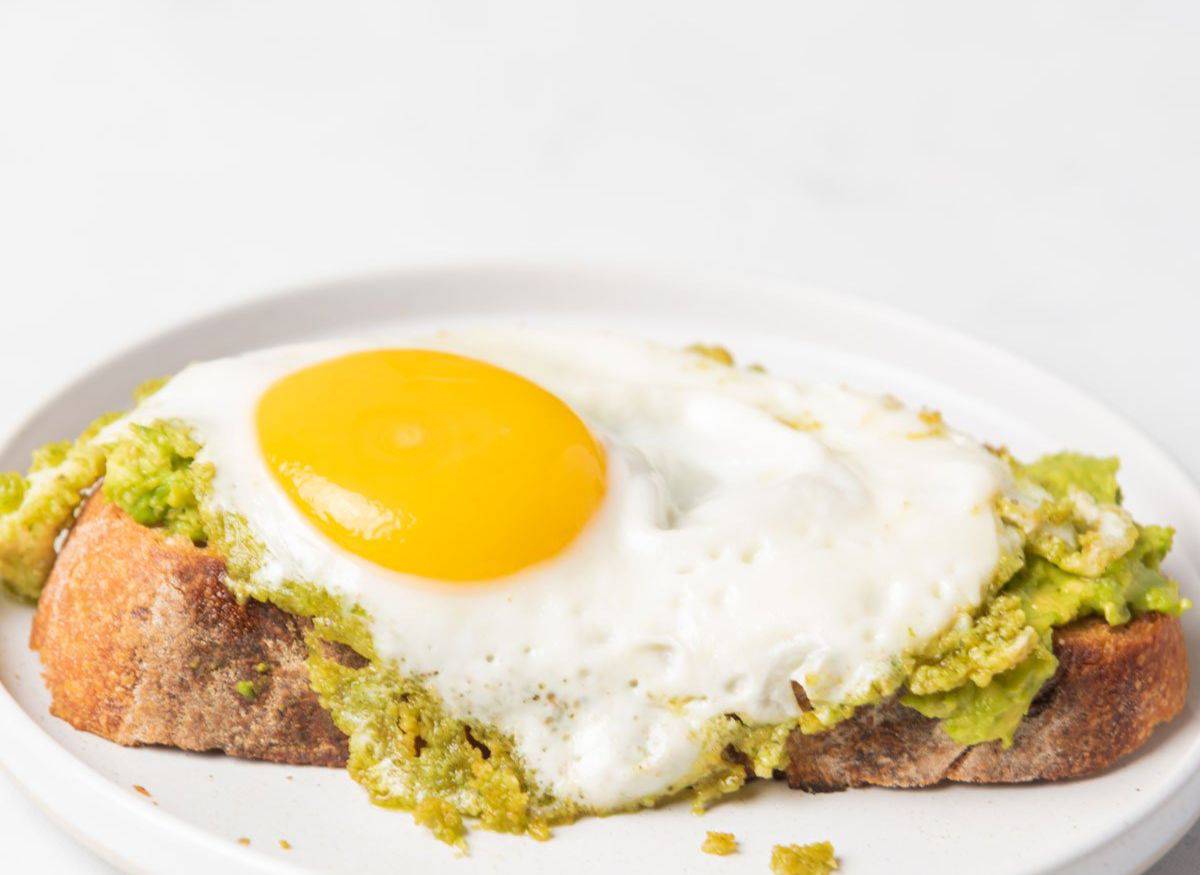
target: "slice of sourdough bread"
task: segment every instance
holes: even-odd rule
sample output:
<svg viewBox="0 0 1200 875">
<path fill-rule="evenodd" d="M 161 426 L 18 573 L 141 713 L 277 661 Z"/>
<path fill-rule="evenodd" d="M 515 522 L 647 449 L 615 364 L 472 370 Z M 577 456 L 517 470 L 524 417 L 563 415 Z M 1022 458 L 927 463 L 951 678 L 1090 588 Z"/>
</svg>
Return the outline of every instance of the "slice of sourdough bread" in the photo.
<svg viewBox="0 0 1200 875">
<path fill-rule="evenodd" d="M 139 525 L 97 493 L 88 500 L 61 551 L 38 606 L 30 645 L 40 652 L 54 714 L 79 728 L 126 745 L 158 744 L 296 764 L 338 765 L 346 760 L 346 742 L 309 689 L 304 663 L 306 622 L 258 602 L 239 606 L 222 583 L 223 564 L 218 556 Z M 1018 730 L 1010 749 L 995 742 L 967 748 L 949 739 L 937 723 L 892 700 L 868 709 L 823 735 L 792 735 L 786 776 L 791 787 L 825 791 L 863 785 L 918 787 L 946 781 L 1003 783 L 1076 777 L 1102 770 L 1144 744 L 1156 726 L 1177 716 L 1184 704 L 1189 676 L 1180 621 L 1164 615 L 1147 614 L 1117 628 L 1092 618 L 1055 631 L 1054 645 L 1061 667 Z"/>
<path fill-rule="evenodd" d="M 261 603 L 238 604 L 222 581 L 223 560 L 182 538 L 170 538 L 140 525 L 97 492 L 88 499 L 64 543 L 38 604 L 29 643 L 39 652 L 52 701 L 51 712 L 76 727 L 125 745 L 167 745 L 194 751 L 219 750 L 231 755 L 293 764 L 342 765 L 347 757 L 347 742 L 309 688 L 304 637 L 308 622 Z"/>
<path fill-rule="evenodd" d="M 1163 614 L 1145 614 L 1125 625 L 1114 627 L 1097 618 L 1083 620 L 1054 631 L 1054 650 L 1060 662 L 1056 675 L 1041 691 L 1006 750 L 997 741 L 968 747 L 951 740 L 937 722 L 893 700 L 864 710 L 825 733 L 814 735 L 793 734 L 789 739 L 788 781 L 791 787 L 818 791 L 857 786 L 920 787 L 944 782 L 1011 783 L 1081 777 L 1104 769 L 1145 744 L 1156 726 L 1175 717 L 1183 707 L 1188 684 L 1188 668 L 1180 620 Z"/>
</svg>

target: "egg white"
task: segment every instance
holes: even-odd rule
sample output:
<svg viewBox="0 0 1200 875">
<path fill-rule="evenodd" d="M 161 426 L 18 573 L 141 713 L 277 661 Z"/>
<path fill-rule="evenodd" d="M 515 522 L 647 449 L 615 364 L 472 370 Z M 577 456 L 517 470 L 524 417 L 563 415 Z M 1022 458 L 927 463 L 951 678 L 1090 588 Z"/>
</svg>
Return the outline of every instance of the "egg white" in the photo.
<svg viewBox="0 0 1200 875">
<path fill-rule="evenodd" d="M 131 421 L 177 419 L 189 424 L 216 472 L 213 499 L 220 509 L 241 515 L 267 550 L 258 582 L 273 586 L 289 579 L 318 585 L 361 605 L 370 614 L 376 651 L 426 680 L 455 715 L 485 720 L 511 735 L 532 777 L 557 796 L 603 810 L 660 793 L 689 772 L 701 750 L 701 728 L 712 716 L 734 712 L 749 722 L 778 723 L 800 714 L 789 682 L 799 682 L 813 702 L 842 702 L 887 676 L 895 659 L 942 632 L 960 609 L 979 604 L 993 577 L 1005 537 L 993 508 L 995 495 L 1012 487 L 1007 468 L 975 442 L 948 430 L 931 434 L 927 421 L 887 399 L 830 386 L 809 386 L 720 365 L 696 355 L 608 335 L 494 328 L 395 341 L 395 345 L 449 350 L 503 366 L 543 386 L 570 405 L 606 447 L 609 487 L 600 509 L 581 535 L 559 556 L 508 577 L 477 586 L 452 585 L 395 573 L 342 550 L 313 528 L 276 483 L 259 452 L 254 413 L 259 397 L 272 382 L 297 368 L 354 350 L 382 346 L 378 340 L 327 342 L 277 348 L 190 366 L 132 413 Z"/>
</svg>

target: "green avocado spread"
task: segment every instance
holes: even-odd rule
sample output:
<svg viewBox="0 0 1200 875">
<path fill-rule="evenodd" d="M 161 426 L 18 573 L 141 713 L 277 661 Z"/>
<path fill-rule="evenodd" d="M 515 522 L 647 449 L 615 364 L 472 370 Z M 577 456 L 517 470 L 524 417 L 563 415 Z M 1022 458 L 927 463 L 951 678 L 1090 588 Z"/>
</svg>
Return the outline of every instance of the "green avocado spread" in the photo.
<svg viewBox="0 0 1200 875">
<path fill-rule="evenodd" d="M 0 583 L 19 598 L 36 599 L 55 559 L 56 545 L 85 496 L 100 481 L 105 496 L 139 522 L 207 546 L 226 559 L 228 585 L 239 600 L 256 599 L 313 619 L 309 663 L 311 685 L 350 741 L 349 771 L 379 805 L 405 809 L 443 841 L 464 848 L 467 820 L 498 831 L 548 838 L 551 826 L 605 811 L 585 811 L 548 793 L 530 777 L 511 738 L 492 726 L 450 714 L 428 684 L 375 654 L 366 613 L 323 590 L 319 581 L 297 581 L 269 587 L 254 582 L 265 553 L 242 518 L 216 509 L 211 498 L 212 466 L 196 460 L 201 445 L 182 422 L 124 423 L 106 429 L 118 416 L 97 419 L 76 441 L 52 444 L 35 453 L 28 474 L 0 474 Z M 798 720 L 778 725 L 753 725 L 734 713 L 713 719 L 705 728 L 704 752 L 685 781 L 633 806 L 652 805 L 689 790 L 698 809 L 744 785 L 749 773 L 767 778 L 786 764 L 785 742 L 791 731 L 820 732 L 865 706 L 897 694 L 903 704 L 939 721 L 947 735 L 965 745 L 997 740 L 1006 746 L 1039 691 L 1055 672 L 1052 629 L 1093 614 L 1116 626 L 1148 611 L 1177 615 L 1191 606 L 1159 568 L 1171 545 L 1171 529 L 1136 524 L 1122 507 L 1115 460 L 1062 452 L 1025 465 L 998 451 L 1011 467 L 1018 489 L 997 501 L 996 514 L 1005 547 L 989 596 L 981 605 L 963 610 L 936 640 L 896 659 L 892 675 L 851 702 L 810 702 Z M 831 861 L 795 869 L 813 855 L 832 861 L 832 851 L 789 848 L 776 871 L 828 871 Z M 238 690 L 252 707 L 256 685 L 248 679 Z"/>
<path fill-rule="evenodd" d="M 723 832 L 708 831 L 701 845 L 701 852 L 716 856 L 727 856 L 736 853 L 738 849 L 738 843 L 734 834 Z"/>
<path fill-rule="evenodd" d="M 839 868 L 835 850 L 830 842 L 823 841 L 804 845 L 789 844 L 785 845 L 774 845 L 769 866 L 773 875 L 825 875 Z"/>
<path fill-rule="evenodd" d="M 1006 747 L 1039 690 L 1058 668 L 1050 637 L 1053 629 L 1089 615 L 1101 615 L 1111 626 L 1126 623 L 1134 616 L 1151 610 L 1177 616 L 1191 604 L 1180 596 L 1177 585 L 1159 570 L 1171 546 L 1172 530 L 1160 526 L 1138 526 L 1120 506 L 1116 461 L 1060 452 L 1026 466 L 1009 459 L 1017 478 L 1027 490 L 1021 501 L 1000 500 L 999 516 L 1024 536 L 1024 561 L 974 616 L 962 620 L 918 656 L 906 682 L 902 703 L 938 720 L 949 736 L 963 745 L 999 739 Z"/>
</svg>

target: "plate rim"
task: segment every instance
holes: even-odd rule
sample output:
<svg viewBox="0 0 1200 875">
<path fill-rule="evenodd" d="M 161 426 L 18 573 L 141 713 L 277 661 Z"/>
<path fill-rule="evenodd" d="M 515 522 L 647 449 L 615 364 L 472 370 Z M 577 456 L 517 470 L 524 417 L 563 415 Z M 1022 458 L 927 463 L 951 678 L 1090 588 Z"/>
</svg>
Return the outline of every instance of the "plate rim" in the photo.
<svg viewBox="0 0 1200 875">
<path fill-rule="evenodd" d="M 489 275 L 590 276 L 681 286 L 697 282 L 749 289 L 762 296 L 786 296 L 794 303 L 799 298 L 870 320 L 882 320 L 917 334 L 936 335 L 939 341 L 1020 370 L 1120 430 L 1162 474 L 1174 477 L 1192 500 L 1194 516 L 1200 517 L 1200 487 L 1189 471 L 1151 436 L 1086 391 L 1009 350 L 964 331 L 890 305 L 768 274 L 685 267 L 654 262 L 527 258 L 438 260 L 318 279 L 253 296 L 240 302 L 206 311 L 145 335 L 85 367 L 47 394 L 47 398 L 0 434 L 0 456 L 20 451 L 54 411 L 85 391 L 89 382 L 182 338 L 200 334 L 224 323 L 252 318 L 286 304 L 334 295 L 354 295 L 395 283 L 412 283 L 421 276 L 469 275 L 484 283 Z M 202 828 L 145 803 L 101 775 L 43 731 L 0 682 L 0 735 L 10 743 L 0 747 L 0 768 L 64 831 L 106 860 L 129 871 L 157 871 L 184 851 L 206 867 L 263 875 L 283 875 L 311 870 L 223 840 Z M 1157 785 L 1156 797 L 1142 813 L 1099 837 L 1072 858 L 1052 861 L 1042 872 L 1081 872 L 1110 853 L 1123 857 L 1132 872 L 1144 871 L 1171 849 L 1200 817 L 1200 732 L 1196 735 L 1180 769 Z M 143 822 L 136 855 L 106 840 L 110 821 Z M 1149 823 L 1174 806 L 1173 815 L 1165 826 Z M 46 785 L 69 787 L 70 792 L 48 790 Z"/>
</svg>

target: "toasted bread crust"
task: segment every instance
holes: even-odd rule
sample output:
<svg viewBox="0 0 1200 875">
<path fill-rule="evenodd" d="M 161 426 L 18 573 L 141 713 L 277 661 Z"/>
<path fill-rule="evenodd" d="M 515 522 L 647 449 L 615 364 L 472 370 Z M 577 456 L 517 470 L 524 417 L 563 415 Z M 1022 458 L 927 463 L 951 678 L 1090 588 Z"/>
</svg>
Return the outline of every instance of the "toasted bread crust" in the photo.
<svg viewBox="0 0 1200 875">
<path fill-rule="evenodd" d="M 304 665 L 307 622 L 257 602 L 239 606 L 223 584 L 224 565 L 218 556 L 139 525 L 97 493 L 88 500 L 61 552 L 38 607 L 30 643 L 41 655 L 54 713 L 76 727 L 127 745 L 159 744 L 297 764 L 340 765 L 346 760 L 346 741 L 312 694 Z M 994 742 L 967 748 L 954 742 L 932 721 L 892 700 L 868 709 L 823 735 L 789 737 L 787 780 L 796 789 L 831 790 L 854 786 L 922 787 L 946 781 L 1008 783 L 1076 777 L 1102 770 L 1144 744 L 1155 727 L 1179 714 L 1187 694 L 1188 670 L 1181 625 L 1175 618 L 1150 613 L 1118 628 L 1093 618 L 1056 631 L 1054 644 L 1061 666 L 1018 730 L 1011 749 Z M 259 693 L 249 701 L 236 691 L 236 683 L 254 681 Z M 268 663 L 269 673 L 255 671 L 258 663 Z"/>
<path fill-rule="evenodd" d="M 866 710 L 828 732 L 810 737 L 795 732 L 789 740 L 788 782 L 794 788 L 821 791 L 855 786 L 920 787 L 945 782 L 1012 783 L 1080 777 L 1103 770 L 1144 744 L 1156 726 L 1175 717 L 1184 705 L 1188 683 L 1188 668 L 1181 625 L 1175 617 L 1150 613 L 1116 628 L 1094 617 L 1055 631 L 1054 648 L 1061 666 L 1020 725 L 1009 749 L 996 742 L 967 747 L 950 740 L 936 722 L 894 701 Z"/>
<path fill-rule="evenodd" d="M 38 605 L 30 645 L 39 651 L 52 701 L 51 712 L 77 727 L 125 745 L 162 744 L 195 751 L 218 750 L 236 756 L 296 764 L 339 765 L 345 762 L 348 744 L 309 688 L 303 637 L 307 622 L 260 603 L 238 604 L 223 583 L 224 562 L 180 538 L 168 538 L 138 524 L 97 492 L 87 501 L 61 551 Z"/>
</svg>

